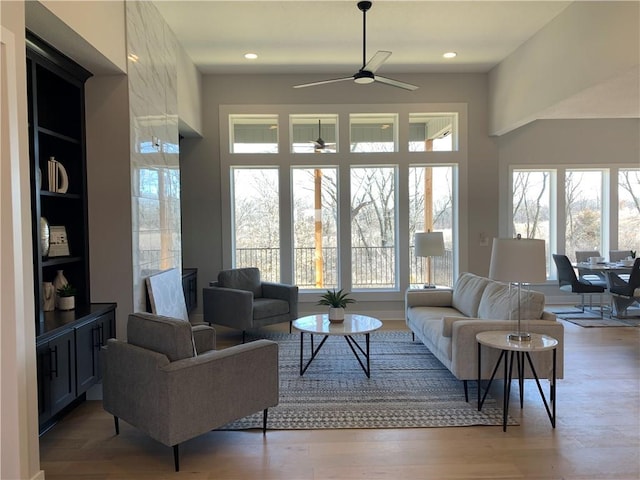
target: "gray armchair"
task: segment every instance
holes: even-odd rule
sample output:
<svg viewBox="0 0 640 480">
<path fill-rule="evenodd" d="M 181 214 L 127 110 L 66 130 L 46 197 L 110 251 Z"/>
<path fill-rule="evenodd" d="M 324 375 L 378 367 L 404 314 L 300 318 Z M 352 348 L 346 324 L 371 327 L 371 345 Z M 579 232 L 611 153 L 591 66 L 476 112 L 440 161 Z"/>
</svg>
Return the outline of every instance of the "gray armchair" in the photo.
<svg viewBox="0 0 640 480">
<path fill-rule="evenodd" d="M 226 270 L 219 272 L 217 282 L 211 282 L 209 287 L 203 287 L 203 318 L 206 323 L 226 326 L 242 331 L 242 340 L 244 344 L 246 331 L 267 325 L 285 322 L 289 322 L 289 329 L 291 333 L 291 322 L 298 317 L 298 286 L 261 281 L 259 269 L 253 267 Z"/>
<path fill-rule="evenodd" d="M 235 420 L 263 410 L 263 432 L 266 432 L 268 408 L 277 405 L 279 400 L 278 345 L 273 341 L 261 340 L 216 351 L 214 329 L 209 326 L 200 326 L 193 330 L 188 322 L 146 313 L 137 313 L 129 316 L 127 327 L 128 343 L 111 338 L 103 349 L 103 408 L 114 416 L 115 430 L 119 434 L 119 418 L 139 429 L 154 439 L 173 448 L 175 470 L 179 472 L 179 444 Z"/>
</svg>

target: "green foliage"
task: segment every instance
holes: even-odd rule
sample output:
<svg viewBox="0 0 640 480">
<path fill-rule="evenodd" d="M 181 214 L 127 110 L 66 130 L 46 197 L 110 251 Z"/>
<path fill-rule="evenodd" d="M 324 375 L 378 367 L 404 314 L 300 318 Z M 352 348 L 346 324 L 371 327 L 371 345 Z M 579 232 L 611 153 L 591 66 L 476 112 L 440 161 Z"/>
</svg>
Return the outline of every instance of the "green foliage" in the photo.
<svg viewBox="0 0 640 480">
<path fill-rule="evenodd" d="M 347 297 L 351 294 L 348 292 L 343 292 L 343 289 L 338 291 L 334 290 L 327 290 L 327 292 L 321 296 L 321 300 L 316 305 L 322 305 L 329 306 L 333 308 L 346 308 L 347 304 L 355 303 L 354 299 Z"/>
<path fill-rule="evenodd" d="M 76 288 L 70 285 L 71 284 L 66 284 L 57 290 L 57 294 L 61 297 L 70 297 L 75 296 L 77 292 Z"/>
<path fill-rule="evenodd" d="M 636 258 L 636 252 L 635 250 L 631 250 L 630 253 L 630 254 L 633 260 L 634 259 Z"/>
</svg>

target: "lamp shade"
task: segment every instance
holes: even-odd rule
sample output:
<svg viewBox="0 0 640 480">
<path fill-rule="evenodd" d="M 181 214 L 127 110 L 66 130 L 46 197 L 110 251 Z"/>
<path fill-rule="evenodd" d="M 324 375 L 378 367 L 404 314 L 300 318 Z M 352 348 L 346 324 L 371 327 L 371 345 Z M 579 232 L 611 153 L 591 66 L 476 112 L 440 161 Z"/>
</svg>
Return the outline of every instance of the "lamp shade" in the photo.
<svg viewBox="0 0 640 480">
<path fill-rule="evenodd" d="M 416 232 L 414 238 L 415 256 L 421 257 L 442 256 L 445 254 L 444 247 L 443 232 Z"/>
<path fill-rule="evenodd" d="M 545 241 L 540 239 L 504 238 L 494 238 L 492 248 L 489 276 L 492 279 L 504 282 L 521 283 L 539 283 L 546 281 L 546 268 Z"/>
</svg>

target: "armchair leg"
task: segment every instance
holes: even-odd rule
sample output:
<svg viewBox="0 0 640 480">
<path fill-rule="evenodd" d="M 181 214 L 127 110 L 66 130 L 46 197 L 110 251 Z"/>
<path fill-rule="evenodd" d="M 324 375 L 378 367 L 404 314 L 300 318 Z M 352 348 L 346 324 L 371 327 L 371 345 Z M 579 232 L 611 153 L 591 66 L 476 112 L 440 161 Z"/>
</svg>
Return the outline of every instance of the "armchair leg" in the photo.
<svg viewBox="0 0 640 480">
<path fill-rule="evenodd" d="M 289 332 L 291 335 L 292 331 L 292 321 L 290 321 L 289 324 Z"/>
<path fill-rule="evenodd" d="M 468 384 L 467 380 L 463 380 L 463 385 L 465 397 L 465 401 L 468 403 L 469 402 L 468 391 Z"/>
<path fill-rule="evenodd" d="M 266 434 L 267 426 L 268 408 L 267 408 L 263 410 L 263 434 Z"/>
<path fill-rule="evenodd" d="M 116 416 L 114 416 L 114 423 L 116 435 L 119 435 L 119 418 Z"/>
<path fill-rule="evenodd" d="M 174 461 L 175 471 L 178 472 L 179 470 L 179 444 L 177 444 L 173 446 L 174 457 Z"/>
</svg>

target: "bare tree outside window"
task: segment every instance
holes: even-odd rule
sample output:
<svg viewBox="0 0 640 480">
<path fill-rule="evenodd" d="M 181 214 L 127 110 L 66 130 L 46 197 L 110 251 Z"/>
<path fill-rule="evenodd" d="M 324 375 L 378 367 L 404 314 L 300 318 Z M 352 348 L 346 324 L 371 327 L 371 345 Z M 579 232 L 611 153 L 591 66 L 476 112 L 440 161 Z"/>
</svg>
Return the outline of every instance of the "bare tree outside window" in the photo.
<svg viewBox="0 0 640 480">
<path fill-rule="evenodd" d="M 618 249 L 625 250 L 625 249 L 637 251 L 640 246 L 640 169 L 621 169 L 618 174 Z"/>
<path fill-rule="evenodd" d="M 351 172 L 351 223 L 352 255 L 352 280 L 353 288 L 391 288 L 396 285 L 395 270 L 395 214 L 396 192 L 395 183 L 396 169 L 392 167 L 352 167 Z"/>
<path fill-rule="evenodd" d="M 259 267 L 261 274 L 261 278 L 267 281 L 280 281 L 280 252 L 278 168 L 233 168 L 233 212 L 235 256 L 234 267 Z"/>
<path fill-rule="evenodd" d="M 602 177 L 602 171 L 589 171 L 567 170 L 565 178 L 566 223 L 565 232 L 565 253 L 571 260 L 575 262 L 575 250 L 601 250 Z"/>
</svg>

